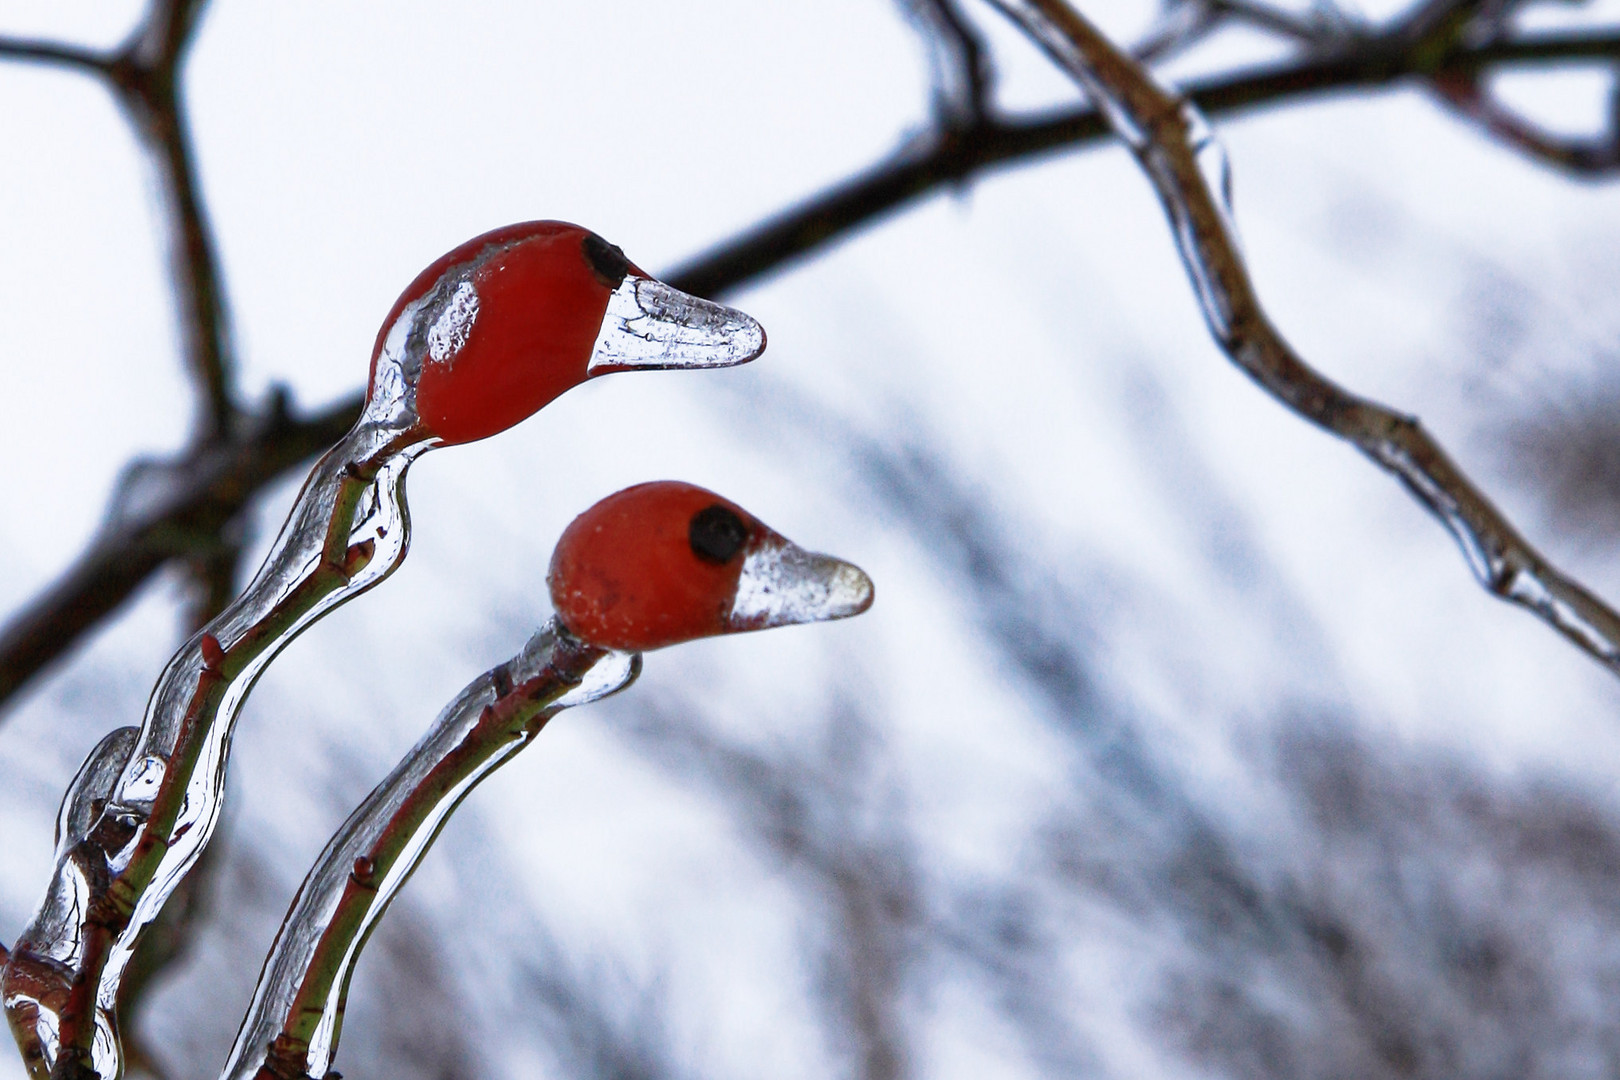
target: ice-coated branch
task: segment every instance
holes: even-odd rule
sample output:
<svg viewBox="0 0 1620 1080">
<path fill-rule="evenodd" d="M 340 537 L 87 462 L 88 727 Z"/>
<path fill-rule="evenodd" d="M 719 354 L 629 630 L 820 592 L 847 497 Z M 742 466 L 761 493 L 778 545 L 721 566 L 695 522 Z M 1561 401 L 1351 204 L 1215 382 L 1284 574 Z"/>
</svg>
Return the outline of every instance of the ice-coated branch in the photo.
<svg viewBox="0 0 1620 1080">
<path fill-rule="evenodd" d="M 866 610 L 872 599 L 872 582 L 852 564 L 801 550 L 731 502 L 694 485 L 667 481 L 637 485 L 602 500 L 568 526 L 552 557 L 548 583 L 557 614 L 515 657 L 475 680 L 441 713 L 429 731 L 340 828 L 306 877 L 272 949 L 223 1075 L 224 1080 L 295 1080 L 324 1076 L 336 1051 L 350 977 L 367 937 L 454 810 L 478 782 L 530 742 L 552 715 L 564 708 L 593 701 L 626 687 L 640 670 L 640 652 L 698 638 L 848 617 Z"/>
<path fill-rule="evenodd" d="M 326 1075 L 339 1041 L 348 983 L 366 939 L 457 806 L 483 778 L 530 743 L 549 719 L 564 708 L 597 699 L 627 686 L 639 670 L 640 655 L 614 652 L 581 642 L 554 620 L 534 636 L 515 657 L 475 680 L 444 710 L 421 741 L 371 793 L 330 840 L 300 888 L 269 955 L 248 1012 L 222 1076 L 234 1080 L 299 1080 Z"/>
<path fill-rule="evenodd" d="M 1131 150 L 1158 193 L 1212 334 L 1234 363 L 1294 413 L 1350 442 L 1393 475 L 1453 534 L 1480 584 L 1496 595 L 1524 606 L 1616 673 L 1620 675 L 1620 615 L 1556 568 L 1530 546 L 1415 419 L 1344 390 L 1308 366 L 1267 319 L 1237 246 L 1222 189 L 1229 180 L 1224 153 L 1193 103 L 1163 87 L 1136 62 L 1118 49 L 1064 0 L 990 0 L 1021 27 L 1087 91 Z"/>
</svg>

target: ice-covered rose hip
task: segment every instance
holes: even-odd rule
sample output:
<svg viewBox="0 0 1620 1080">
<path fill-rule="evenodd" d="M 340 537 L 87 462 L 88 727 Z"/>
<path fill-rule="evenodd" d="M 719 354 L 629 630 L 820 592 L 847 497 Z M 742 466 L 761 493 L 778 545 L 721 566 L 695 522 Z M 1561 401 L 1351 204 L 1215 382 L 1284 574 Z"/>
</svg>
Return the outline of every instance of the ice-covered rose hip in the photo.
<svg viewBox="0 0 1620 1080">
<path fill-rule="evenodd" d="M 741 312 L 689 295 L 648 276 L 613 245 L 580 226 L 553 220 L 506 226 L 470 240 L 440 258 L 417 277 L 394 304 L 379 333 L 373 355 L 369 401 L 412 410 L 423 428 L 445 443 L 463 443 L 487 437 L 516 424 L 586 378 L 621 370 L 720 367 L 743 363 L 758 356 L 766 344 L 760 324 Z"/>
<path fill-rule="evenodd" d="M 576 519 L 565 531 L 553 554 L 548 580 L 557 617 L 573 633 L 591 644 L 622 651 L 644 651 L 706 636 L 853 616 L 870 607 L 873 585 L 865 573 L 847 562 L 801 549 L 729 501 L 700 487 L 674 480 L 636 485 L 604 499 Z"/>
</svg>

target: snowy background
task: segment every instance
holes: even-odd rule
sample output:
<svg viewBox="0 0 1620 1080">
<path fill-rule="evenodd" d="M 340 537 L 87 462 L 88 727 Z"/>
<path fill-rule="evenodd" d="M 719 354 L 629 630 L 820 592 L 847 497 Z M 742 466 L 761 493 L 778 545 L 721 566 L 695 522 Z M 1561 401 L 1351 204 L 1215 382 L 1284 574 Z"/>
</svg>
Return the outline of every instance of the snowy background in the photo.
<svg viewBox="0 0 1620 1080">
<path fill-rule="evenodd" d="M 1350 449 L 1287 415 L 1226 362 L 1207 336 L 1155 198 L 1124 151 L 1112 144 L 1030 162 L 928 199 L 728 299 L 767 326 L 768 354 L 742 371 L 614 376 L 580 388 L 502 438 L 427 456 L 412 470 L 413 556 L 387 585 L 308 631 L 266 674 L 239 725 L 220 860 L 195 948 L 148 999 L 135 1034 L 169 1077 L 205 1076 L 221 1064 L 282 911 L 323 840 L 464 682 L 512 654 L 549 614 L 543 570 L 563 525 L 598 498 L 642 479 L 681 478 L 726 494 L 799 543 L 858 562 L 878 584 L 875 608 L 855 621 L 689 645 L 648 656 L 641 683 L 616 699 L 566 714 L 467 802 L 375 938 L 360 967 L 336 1066 L 352 1077 L 1597 1077 L 1620 1065 L 1620 683 L 1553 633 L 1477 589 L 1450 540 L 1399 487 Z M 656 274 L 882 157 L 928 121 L 928 65 L 916 35 L 891 3 L 274 4 L 216 0 L 206 15 L 184 79 L 249 397 L 283 384 L 306 410 L 357 390 L 381 316 L 420 268 L 465 238 L 510 221 L 552 216 L 591 226 Z M 1263 299 L 1302 355 L 1352 389 L 1419 415 L 1544 551 L 1603 596 L 1620 599 L 1620 197 L 1493 145 L 1415 89 L 1311 101 L 1218 124 L 1235 168 L 1237 218 Z M 0 611 L 14 611 L 62 571 L 96 530 L 118 471 L 131 456 L 178 450 L 190 421 L 151 178 L 111 95 L 82 75 L 0 63 L 0 457 Z M 179 578 L 164 578 L 5 712 L 0 739 L 0 940 L 15 937 L 47 881 L 55 803 L 80 760 L 107 729 L 139 720 L 146 692 L 179 637 Z M 0 32 L 112 46 L 129 31 L 139 4 L 5 2 Z M 1015 34 L 974 6 L 994 49 L 1004 109 L 1070 104 L 1075 91 Z M 1513 100 L 1573 131 L 1600 126 L 1607 82 L 1574 74 L 1514 78 Z M 1273 55 L 1236 33 L 1170 70 L 1181 74 Z M 1090 12 L 1123 40 L 1147 27 L 1151 8 L 1120 3 Z M 275 488 L 255 517 L 262 550 L 297 487 Z"/>
</svg>

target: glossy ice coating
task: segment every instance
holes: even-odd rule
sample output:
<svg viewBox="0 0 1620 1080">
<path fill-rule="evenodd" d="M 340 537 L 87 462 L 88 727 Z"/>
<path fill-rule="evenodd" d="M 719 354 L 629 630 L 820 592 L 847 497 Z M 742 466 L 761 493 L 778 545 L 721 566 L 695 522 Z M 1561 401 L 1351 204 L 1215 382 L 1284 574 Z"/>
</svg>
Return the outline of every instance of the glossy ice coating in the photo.
<svg viewBox="0 0 1620 1080">
<path fill-rule="evenodd" d="M 627 275 L 646 276 L 611 245 L 583 227 L 556 221 L 537 221 L 503 227 L 463 243 L 424 270 L 400 296 L 382 325 L 371 360 L 374 389 L 379 358 L 391 343 L 421 358 L 414 403 L 422 424 L 447 444 L 479 440 L 515 425 L 584 379 L 611 295 Z"/>
<path fill-rule="evenodd" d="M 624 651 L 644 651 L 706 636 L 846 617 L 863 611 L 872 603 L 872 582 L 856 566 L 801 550 L 727 499 L 682 481 L 660 481 L 633 486 L 601 501 L 568 526 L 554 551 L 548 580 L 557 617 L 572 633 L 597 646 Z"/>
</svg>

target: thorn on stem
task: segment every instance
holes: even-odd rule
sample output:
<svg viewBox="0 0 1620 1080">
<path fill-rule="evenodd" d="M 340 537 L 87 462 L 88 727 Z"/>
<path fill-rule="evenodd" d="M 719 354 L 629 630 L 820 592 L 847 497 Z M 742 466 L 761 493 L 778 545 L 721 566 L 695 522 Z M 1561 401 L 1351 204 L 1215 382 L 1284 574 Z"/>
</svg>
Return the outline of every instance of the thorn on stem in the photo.
<svg viewBox="0 0 1620 1080">
<path fill-rule="evenodd" d="M 341 571 L 346 578 L 352 578 L 369 564 L 375 554 L 376 546 L 375 540 L 369 538 L 351 546 L 347 549 Z"/>
<path fill-rule="evenodd" d="M 202 633 L 200 640 L 200 646 L 205 671 L 218 674 L 222 669 L 226 658 L 225 653 L 218 638 L 210 633 Z"/>
<path fill-rule="evenodd" d="M 376 869 L 374 860 L 367 856 L 363 855 L 355 858 L 350 876 L 356 885 L 366 889 L 375 890 L 376 886 Z"/>
</svg>

